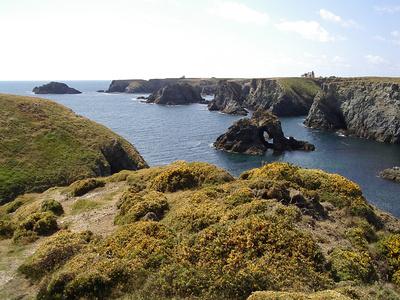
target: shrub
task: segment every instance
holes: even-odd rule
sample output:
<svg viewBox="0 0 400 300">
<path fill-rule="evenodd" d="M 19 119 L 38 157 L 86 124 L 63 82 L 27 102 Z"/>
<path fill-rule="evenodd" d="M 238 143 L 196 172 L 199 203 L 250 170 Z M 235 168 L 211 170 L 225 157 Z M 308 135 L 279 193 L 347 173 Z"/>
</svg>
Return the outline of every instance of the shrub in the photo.
<svg viewBox="0 0 400 300">
<path fill-rule="evenodd" d="M 14 226 L 13 222 L 7 218 L 0 218 L 0 240 L 3 239 L 11 238 L 13 235 L 15 229 Z"/>
<path fill-rule="evenodd" d="M 349 239 L 353 246 L 361 248 L 367 248 L 368 244 L 372 242 L 376 242 L 377 240 L 377 236 L 375 231 L 369 223 L 363 220 L 360 220 L 356 225 L 356 226 L 351 228 L 347 230 L 345 234 L 347 239 Z"/>
<path fill-rule="evenodd" d="M 104 181 L 98 179 L 92 178 L 88 178 L 90 179 L 85 179 L 77 181 L 69 186 L 69 194 L 74 197 L 81 196 L 96 188 L 101 187 L 105 185 Z"/>
<path fill-rule="evenodd" d="M 372 263 L 372 260 L 369 254 L 365 251 L 359 250 L 361 251 L 342 249 L 338 248 L 333 251 L 331 256 L 332 270 L 334 278 L 339 281 L 345 281 L 349 280 L 353 281 L 370 282 L 376 278 L 376 273 Z"/>
<path fill-rule="evenodd" d="M 23 202 L 21 199 L 17 199 L 11 202 L 6 205 L 6 213 L 11 214 L 9 213 L 13 213 L 20 207 L 24 204 L 24 200 Z"/>
<path fill-rule="evenodd" d="M 150 188 L 161 192 L 174 192 L 180 190 L 191 189 L 197 187 L 199 187 L 204 184 L 214 184 L 228 182 L 233 180 L 233 177 L 225 171 L 209 164 L 205 163 L 196 163 L 176 162 L 156 176 L 150 183 Z"/>
<path fill-rule="evenodd" d="M 384 259 L 386 259 L 388 264 L 390 268 L 389 275 L 395 284 L 400 285 L 400 234 L 390 234 L 381 239 L 378 244 L 378 248 L 381 255 Z"/>
<path fill-rule="evenodd" d="M 46 274 L 55 270 L 64 264 L 69 259 L 77 253 L 92 240 L 92 232 L 74 233 L 67 231 L 61 231 L 53 236 L 47 241 L 30 257 L 17 269 L 23 274 L 33 280 L 37 280 L 41 278 Z"/>
<path fill-rule="evenodd" d="M 51 212 L 56 215 L 59 216 L 63 214 L 64 212 L 62 205 L 57 201 L 52 199 L 48 200 L 46 200 L 42 202 L 41 207 L 41 211 L 44 212 Z"/>
<path fill-rule="evenodd" d="M 58 230 L 57 220 L 54 214 L 50 212 L 41 212 L 39 213 L 35 213 L 31 215 L 25 220 L 19 224 L 15 232 L 14 231 L 13 241 L 18 242 L 25 243 L 34 241 L 38 235 L 49 235 L 53 233 Z"/>
<path fill-rule="evenodd" d="M 162 218 L 164 214 L 169 208 L 169 206 L 166 197 L 162 193 L 156 192 L 150 192 L 143 196 L 127 191 L 122 197 L 118 205 L 120 211 L 115 220 L 116 224 L 126 224 L 138 221 L 142 218 L 148 213 L 152 212 L 156 215 L 158 220 Z"/>
</svg>

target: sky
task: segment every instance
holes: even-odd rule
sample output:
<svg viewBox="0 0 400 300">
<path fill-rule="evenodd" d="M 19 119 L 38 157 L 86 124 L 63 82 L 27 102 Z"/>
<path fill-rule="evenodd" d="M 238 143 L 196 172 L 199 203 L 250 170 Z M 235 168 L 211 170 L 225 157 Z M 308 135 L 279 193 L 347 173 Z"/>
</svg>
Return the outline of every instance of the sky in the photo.
<svg viewBox="0 0 400 300">
<path fill-rule="evenodd" d="M 400 76 L 400 0 L 324 0 L 111 0 L 0 0 L 0 80 L 85 80 L 181 77 L 230 77 L 243 78 L 297 76 L 312 70 L 319 76 Z"/>
</svg>

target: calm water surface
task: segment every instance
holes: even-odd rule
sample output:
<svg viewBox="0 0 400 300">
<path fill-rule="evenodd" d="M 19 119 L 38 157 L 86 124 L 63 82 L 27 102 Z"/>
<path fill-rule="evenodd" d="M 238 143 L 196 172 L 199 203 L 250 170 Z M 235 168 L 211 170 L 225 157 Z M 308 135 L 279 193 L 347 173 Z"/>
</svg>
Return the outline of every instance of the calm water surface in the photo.
<svg viewBox="0 0 400 300">
<path fill-rule="evenodd" d="M 212 142 L 240 117 L 221 114 L 217 112 L 209 112 L 206 106 L 198 104 L 183 106 L 164 106 L 142 103 L 136 99 L 139 95 L 125 94 L 102 94 L 94 91 L 108 88 L 109 81 L 71 81 L 66 84 L 83 91 L 81 95 L 44 95 L 40 97 L 52 99 L 72 109 L 77 113 L 103 124 L 124 137 L 134 144 L 150 165 L 167 164 L 175 160 L 204 161 L 212 163 L 226 169 L 234 175 L 238 175 L 245 170 L 260 166 L 262 162 L 285 161 L 309 168 L 318 168 L 343 175 L 358 183 L 362 188 L 367 199 L 375 205 L 400 217 L 400 184 L 380 179 L 377 174 L 383 169 L 400 164 L 400 145 L 389 145 L 357 138 L 341 137 L 335 134 L 305 128 L 302 124 L 303 117 L 281 118 L 284 134 L 309 141 L 316 146 L 316 152 L 287 152 L 278 156 L 270 152 L 260 157 L 256 157 L 220 152 L 211 147 Z M 32 95 L 31 88 L 46 82 L 0 82 L 0 92 L 24 95 Z"/>
</svg>

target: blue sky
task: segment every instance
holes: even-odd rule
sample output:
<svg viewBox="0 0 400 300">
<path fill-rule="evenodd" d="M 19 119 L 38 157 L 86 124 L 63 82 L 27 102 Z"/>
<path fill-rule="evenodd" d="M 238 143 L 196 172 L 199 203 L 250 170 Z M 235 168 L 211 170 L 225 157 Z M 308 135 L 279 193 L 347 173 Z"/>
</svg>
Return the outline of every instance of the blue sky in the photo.
<svg viewBox="0 0 400 300">
<path fill-rule="evenodd" d="M 0 80 L 49 80 L 178 77 L 183 75 L 195 77 L 252 77 L 297 76 L 313 69 L 317 75 L 356 76 L 400 76 L 400 1 L 346 0 L 325 1 L 307 0 L 247 0 L 220 1 L 216 0 L 191 1 L 187 0 L 116 0 L 111 1 L 93 0 L 0 0 Z"/>
</svg>

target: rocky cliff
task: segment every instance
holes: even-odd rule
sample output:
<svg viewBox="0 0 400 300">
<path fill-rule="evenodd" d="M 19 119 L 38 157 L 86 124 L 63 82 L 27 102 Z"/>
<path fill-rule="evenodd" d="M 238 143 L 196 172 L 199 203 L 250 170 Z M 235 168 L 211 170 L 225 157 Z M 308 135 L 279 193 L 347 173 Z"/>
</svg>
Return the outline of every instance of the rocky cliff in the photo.
<svg viewBox="0 0 400 300">
<path fill-rule="evenodd" d="M 163 87 L 148 97 L 146 102 L 149 103 L 161 104 L 170 105 L 182 105 L 196 103 L 205 103 L 204 99 L 202 98 L 199 90 L 192 86 L 188 84 L 184 83 L 185 84 L 170 84 Z"/>
<path fill-rule="evenodd" d="M 245 118 L 236 122 L 230 127 L 226 133 L 218 137 L 214 145 L 218 149 L 230 152 L 257 155 L 263 154 L 269 149 L 273 149 L 274 151 L 299 150 L 312 151 L 316 148 L 313 145 L 303 141 L 298 141 L 292 137 L 286 138 L 282 130 L 280 122 L 278 118 L 269 112 L 264 110 L 258 110 L 253 115 L 251 119 Z"/>
<path fill-rule="evenodd" d="M 50 83 L 37 87 L 34 88 L 33 91 L 36 94 L 80 94 L 81 92 L 75 89 L 70 87 L 67 85 L 63 83 L 55 82 L 50 82 Z"/>
<path fill-rule="evenodd" d="M 224 113 L 230 114 L 247 115 L 247 111 L 243 107 L 243 103 L 245 100 L 246 95 L 243 91 L 242 85 L 236 82 L 228 81 L 221 81 L 217 86 L 214 98 L 209 104 L 208 107 L 210 111 L 220 111 Z"/>
<path fill-rule="evenodd" d="M 147 167 L 146 163 L 133 146 L 121 137 L 105 127 L 75 114 L 63 106 L 47 100 L 37 98 L 6 95 L 0 94 L 0 200 L 0 204 L 8 201 L 21 193 L 41 191 L 56 185 L 65 185 L 81 178 L 97 176 L 107 176 L 124 169 L 133 170 Z"/>
<path fill-rule="evenodd" d="M 110 85 L 107 91 L 110 93 L 115 92 L 138 93 L 153 93 L 164 87 L 168 85 L 175 84 L 182 84 L 186 83 L 198 89 L 200 93 L 210 94 L 214 94 L 217 84 L 219 80 L 215 78 L 206 79 L 196 78 L 167 78 L 163 79 L 156 79 L 144 80 L 140 79 L 122 80 L 113 80 Z"/>
<path fill-rule="evenodd" d="M 250 82 L 245 80 L 238 80 L 234 82 L 230 81 L 218 85 L 215 95 L 215 99 L 210 103 L 209 110 L 218 110 L 226 113 L 237 114 L 245 114 L 245 109 L 257 110 L 258 109 L 268 110 L 278 116 L 295 116 L 307 114 L 313 102 L 314 97 L 319 91 L 319 86 L 313 79 L 303 78 L 277 78 L 275 79 L 252 79 Z"/>
<path fill-rule="evenodd" d="M 356 78 L 354 79 L 340 79 L 328 80 L 323 83 L 323 87 L 320 93 L 316 96 L 315 100 L 305 121 L 305 125 L 314 128 L 335 130 L 342 129 L 348 134 L 364 138 L 374 139 L 381 142 L 394 143 L 400 143 L 400 99 L 399 82 L 383 78 L 378 79 L 370 78 Z"/>
</svg>

